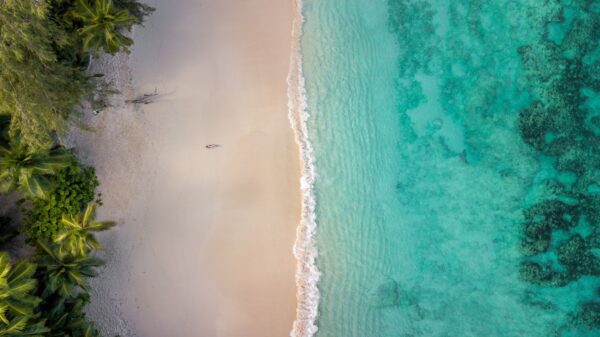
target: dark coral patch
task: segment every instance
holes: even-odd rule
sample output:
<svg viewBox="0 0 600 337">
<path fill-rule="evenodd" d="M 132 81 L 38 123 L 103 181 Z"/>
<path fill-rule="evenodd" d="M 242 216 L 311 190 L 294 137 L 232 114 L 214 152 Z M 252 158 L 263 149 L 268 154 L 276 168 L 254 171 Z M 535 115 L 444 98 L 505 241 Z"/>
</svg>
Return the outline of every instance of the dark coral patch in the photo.
<svg viewBox="0 0 600 337">
<path fill-rule="evenodd" d="M 558 247 L 557 252 L 558 261 L 566 267 L 575 280 L 576 279 L 584 275 L 598 275 L 600 270 L 597 258 L 592 253 L 583 237 L 577 234 L 576 234 Z"/>
<path fill-rule="evenodd" d="M 561 287 L 566 285 L 570 280 L 569 275 L 565 273 L 561 273 L 554 270 L 548 265 L 543 265 L 533 262 L 525 262 L 521 264 L 519 272 L 521 279 L 532 284 L 556 287 Z"/>
<path fill-rule="evenodd" d="M 586 327 L 590 329 L 596 328 L 600 328 L 600 302 L 596 301 L 591 301 L 582 304 L 574 318 L 574 323 L 578 325 Z"/>
</svg>

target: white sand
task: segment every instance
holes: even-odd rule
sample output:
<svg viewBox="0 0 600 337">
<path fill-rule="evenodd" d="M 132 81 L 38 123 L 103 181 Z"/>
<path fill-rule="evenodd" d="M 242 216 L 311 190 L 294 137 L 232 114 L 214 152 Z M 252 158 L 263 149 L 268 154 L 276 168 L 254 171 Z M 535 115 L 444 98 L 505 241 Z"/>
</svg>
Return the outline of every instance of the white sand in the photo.
<svg viewBox="0 0 600 337">
<path fill-rule="evenodd" d="M 287 87 L 292 9 L 292 0 L 156 0 L 147 2 L 158 9 L 143 28 L 136 28 L 133 54 L 98 64 L 122 91 L 122 96 L 115 97 L 114 107 L 96 116 L 87 117 L 96 132 L 71 135 L 82 156 L 97 167 L 104 203 L 98 219 L 116 219 L 119 223 L 119 228 L 103 236 L 106 248 L 103 254 L 108 263 L 101 277 L 92 282 L 95 291 L 90 313 L 100 324 L 105 335 L 152 337 L 197 337 L 228 336 L 251 337 L 288 336 L 295 316 L 296 295 L 294 275 L 296 263 L 291 253 L 300 211 L 298 150 L 287 117 Z M 156 89 L 160 95 L 156 102 L 136 108 L 123 102 Z M 211 142 L 223 146 L 210 150 L 204 147 Z"/>
</svg>

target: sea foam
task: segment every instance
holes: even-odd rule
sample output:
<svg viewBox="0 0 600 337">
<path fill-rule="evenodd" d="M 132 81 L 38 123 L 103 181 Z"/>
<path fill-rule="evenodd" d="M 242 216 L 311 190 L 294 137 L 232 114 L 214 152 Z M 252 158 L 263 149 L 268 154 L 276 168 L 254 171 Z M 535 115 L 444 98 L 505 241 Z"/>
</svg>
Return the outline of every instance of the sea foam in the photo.
<svg viewBox="0 0 600 337">
<path fill-rule="evenodd" d="M 314 161 L 313 148 L 309 137 L 307 124 L 310 116 L 307 110 L 307 103 L 301 51 L 301 38 L 304 21 L 302 0 L 296 0 L 296 13 L 293 24 L 292 33 L 290 68 L 288 76 L 288 117 L 296 136 L 296 141 L 299 145 L 302 168 L 302 174 L 300 182 L 302 197 L 301 219 L 298 227 L 296 241 L 292 251 L 297 261 L 296 281 L 297 287 L 297 314 L 290 336 L 295 337 L 311 337 L 317 332 L 316 321 L 320 296 L 318 286 L 320 274 L 315 262 L 317 255 L 315 240 L 317 225 L 315 209 L 316 204 L 314 194 L 314 183 L 316 175 Z"/>
</svg>

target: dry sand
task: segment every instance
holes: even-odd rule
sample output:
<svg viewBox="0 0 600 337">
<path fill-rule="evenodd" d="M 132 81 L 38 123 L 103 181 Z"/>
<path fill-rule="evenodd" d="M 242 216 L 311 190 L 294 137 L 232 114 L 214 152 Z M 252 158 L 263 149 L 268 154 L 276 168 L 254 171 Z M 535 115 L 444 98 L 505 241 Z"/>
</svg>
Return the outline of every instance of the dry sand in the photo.
<svg viewBox="0 0 600 337">
<path fill-rule="evenodd" d="M 101 276 L 93 282 L 94 294 L 89 314 L 99 322 L 105 335 L 152 337 L 264 337 L 289 335 L 295 315 L 296 295 L 294 274 L 296 264 L 292 252 L 300 211 L 298 150 L 287 117 L 287 86 L 292 18 L 292 0 L 146 0 L 158 10 L 142 28 L 136 28 L 134 49 L 131 55 L 96 62 L 95 66 L 105 72 L 122 91 L 122 95 L 114 97 L 113 108 L 87 118 L 95 132 L 74 133 L 70 138 L 86 161 L 96 166 L 104 202 L 98 219 L 116 219 L 120 227 L 103 236 L 107 266 Z M 154 103 L 135 107 L 124 101 L 156 90 L 160 94 Z M 210 143 L 221 144 L 217 149 L 205 149 Z"/>
</svg>

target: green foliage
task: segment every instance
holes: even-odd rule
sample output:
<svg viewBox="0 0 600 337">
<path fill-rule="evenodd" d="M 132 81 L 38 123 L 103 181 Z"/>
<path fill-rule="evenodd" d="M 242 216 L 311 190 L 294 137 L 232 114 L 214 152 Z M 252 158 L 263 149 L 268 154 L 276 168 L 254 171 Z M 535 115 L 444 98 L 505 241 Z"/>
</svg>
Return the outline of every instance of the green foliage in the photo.
<svg viewBox="0 0 600 337">
<path fill-rule="evenodd" d="M 99 84 L 85 74 L 89 60 L 88 49 L 96 52 L 101 49 L 112 54 L 120 50 L 127 51 L 134 41 L 122 34 L 124 30 L 130 30 L 133 24 L 142 23 L 144 16 L 149 15 L 153 9 L 134 0 L 117 0 L 114 5 L 111 0 L 5 0 L 0 2 L 0 113 L 12 115 L 11 135 L 20 135 L 27 146 L 36 149 L 51 147 L 57 135 L 65 132 L 75 122 L 82 98 L 92 97 Z"/>
<path fill-rule="evenodd" d="M 14 137 L 7 147 L 0 146 L 0 192 L 7 193 L 18 191 L 27 197 L 47 198 L 51 190 L 52 185 L 48 177 L 55 174 L 61 169 L 65 167 L 70 159 L 70 155 L 63 148 L 55 148 L 51 150 L 31 150 L 22 142 L 20 137 Z"/>
<path fill-rule="evenodd" d="M 99 335 L 92 322 L 87 320 L 84 311 L 84 307 L 90 300 L 88 279 L 98 275 L 96 268 L 105 264 L 102 260 L 91 255 L 93 250 L 88 250 L 83 254 L 73 255 L 65 245 L 66 241 L 61 241 L 57 243 L 49 243 L 38 239 L 36 261 L 39 267 L 36 275 L 40 281 L 39 296 L 43 299 L 39 309 L 41 316 L 46 319 L 46 325 L 52 330 L 47 336 L 95 337 Z"/>
<path fill-rule="evenodd" d="M 113 222 L 97 222 L 94 220 L 95 212 L 95 204 L 92 203 L 87 206 L 84 212 L 74 215 L 63 215 L 62 222 L 66 229 L 54 237 L 54 242 L 60 244 L 62 248 L 67 250 L 71 255 L 78 256 L 85 256 L 91 251 L 101 249 L 102 245 L 97 241 L 93 233 L 95 232 L 108 230 L 116 224 Z"/>
<path fill-rule="evenodd" d="M 56 175 L 55 183 L 57 187 L 46 199 L 32 199 L 33 206 L 27 213 L 26 225 L 25 232 L 32 238 L 51 240 L 56 235 L 65 227 L 62 223 L 63 215 L 79 214 L 87 205 L 95 199 L 95 189 L 98 185 L 98 181 L 93 168 L 84 166 L 72 158 L 70 164 Z"/>
<path fill-rule="evenodd" d="M 55 295 L 46 298 L 42 304 L 41 309 L 41 314 L 46 320 L 46 324 L 51 331 L 47 336 L 53 336 L 60 337 L 64 336 L 83 337 L 95 337 L 99 335 L 95 328 L 93 323 L 87 320 L 84 311 L 84 306 L 90 302 L 90 296 L 86 293 L 81 293 L 73 298 L 68 298 Z"/>
<path fill-rule="evenodd" d="M 76 251 L 73 255 L 68 238 L 53 243 L 45 240 L 36 240 L 37 251 L 34 258 L 38 266 L 35 276 L 39 282 L 40 286 L 36 291 L 40 299 L 39 303 L 35 309 L 35 313 L 44 319 L 43 323 L 48 331 L 44 336 L 51 337 L 97 337 L 99 334 L 93 323 L 87 319 L 84 310 L 90 299 L 89 293 L 90 287 L 88 282 L 89 278 L 98 276 L 97 268 L 105 264 L 102 260 L 92 255 L 95 245 L 82 251 Z M 87 230 L 100 229 L 93 220 L 94 206 L 89 206 L 81 216 L 81 222 L 88 226 L 80 226 Z M 61 232 L 58 236 L 69 237 Z M 84 237 L 83 233 L 76 233 Z"/>
<path fill-rule="evenodd" d="M 33 277 L 37 267 L 31 263 L 21 261 L 11 266 L 8 255 L 3 252 L 0 255 L 0 336 L 42 336 L 49 330 L 44 325 L 44 321 L 38 319 L 39 315 L 35 311 L 36 307 L 40 304 L 41 299 L 33 295 L 37 286 L 37 282 Z"/>
<path fill-rule="evenodd" d="M 42 297 L 47 297 L 52 294 L 58 294 L 63 297 L 70 298 L 76 298 L 80 290 L 88 291 L 90 290 L 87 278 L 97 276 L 96 267 L 103 266 L 103 261 L 98 258 L 90 256 L 77 256 L 71 255 L 67 249 L 61 249 L 60 245 L 52 245 L 40 240 L 37 242 L 39 251 L 36 261 L 40 267 L 43 282 Z"/>
<path fill-rule="evenodd" d="M 56 145 L 57 136 L 76 123 L 77 112 L 82 100 L 89 100 L 95 108 L 102 105 L 104 96 L 114 91 L 98 75 L 88 76 L 89 51 L 97 52 L 101 49 L 110 54 L 127 50 L 133 41 L 122 33 L 139 23 L 154 10 L 134 0 L 83 0 L 0 0 L 0 187 L 3 192 L 21 191 L 30 203 L 22 207 L 26 214 L 25 232 L 29 237 L 29 243 L 36 242 L 37 252 L 34 258 L 37 263 L 19 262 L 11 266 L 6 253 L 0 253 L 0 337 L 42 336 L 47 337 L 94 337 L 99 335 L 92 322 L 86 319 L 84 308 L 90 299 L 88 279 L 97 275 L 97 268 L 104 262 L 93 256 L 93 251 L 102 247 L 92 233 L 112 227 L 112 222 L 94 222 L 94 190 L 99 185 L 93 168 L 80 164 L 73 155 Z M 15 234 L 3 231 L 10 228 L 8 218 L 0 218 L 0 240 Z"/>
<path fill-rule="evenodd" d="M 47 1 L 21 0 L 5 0 L 0 3 L 0 66 L 0 111 L 12 115 L 11 134 L 20 134 L 25 144 L 33 148 L 49 148 L 53 142 L 54 134 L 66 131 L 70 124 L 69 117 L 79 103 L 81 96 L 92 89 L 84 74 L 82 69 L 73 67 L 69 64 L 61 62 L 57 57 L 55 49 L 70 48 L 71 39 L 67 33 L 59 28 L 54 21 L 49 19 L 48 6 Z"/>
<path fill-rule="evenodd" d="M 37 252 L 34 258 L 37 264 L 21 261 L 11 266 L 7 253 L 0 252 L 0 337 L 20 337 L 24 336 L 51 337 L 97 337 L 99 334 L 93 323 L 86 319 L 84 308 L 90 300 L 88 278 L 97 276 L 96 268 L 103 265 L 103 261 L 91 255 L 76 256 L 71 254 L 61 243 L 57 244 L 48 243 L 40 240 L 37 244 Z"/>
<path fill-rule="evenodd" d="M 72 12 L 72 16 L 83 24 L 82 28 L 78 29 L 78 32 L 82 38 L 84 51 L 90 49 L 94 52 L 100 51 L 101 49 L 110 54 L 114 54 L 120 51 L 129 51 L 128 47 L 133 44 L 133 40 L 123 34 L 123 30 L 130 30 L 133 25 L 136 21 L 135 17 L 131 15 L 127 9 L 121 9 L 113 5 L 112 0 L 77 0 L 77 4 Z"/>
<path fill-rule="evenodd" d="M 135 19 L 135 24 L 143 24 L 144 18 L 152 14 L 156 10 L 153 8 L 145 4 L 140 3 L 135 0 L 114 0 L 114 5 L 118 8 L 122 9 L 126 9 Z"/>
</svg>

